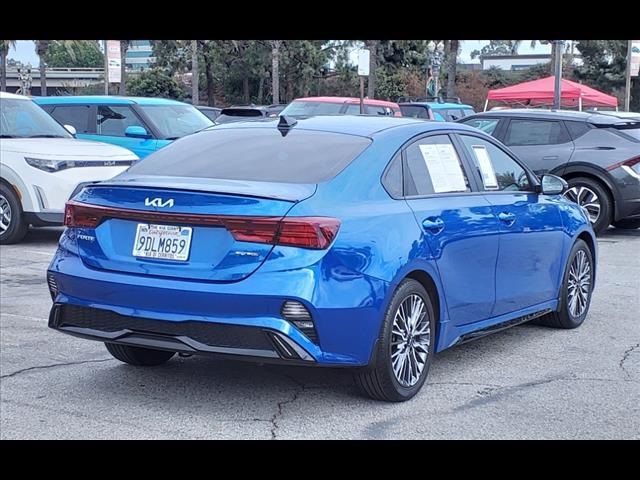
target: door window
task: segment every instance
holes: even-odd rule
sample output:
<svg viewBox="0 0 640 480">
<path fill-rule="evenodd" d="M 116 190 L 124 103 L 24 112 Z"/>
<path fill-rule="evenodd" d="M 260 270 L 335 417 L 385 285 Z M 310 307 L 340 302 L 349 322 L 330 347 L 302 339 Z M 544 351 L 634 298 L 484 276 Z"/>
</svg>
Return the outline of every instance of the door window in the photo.
<svg viewBox="0 0 640 480">
<path fill-rule="evenodd" d="M 528 174 L 525 169 L 516 162 L 512 157 L 492 143 L 478 137 L 467 135 L 460 135 L 461 139 L 480 174 L 485 190 L 502 191 L 532 191 L 532 187 Z"/>
<path fill-rule="evenodd" d="M 471 190 L 469 182 L 462 163 L 448 135 L 435 135 L 418 140 L 405 149 L 406 166 L 404 180 L 404 190 L 405 196 L 421 196 L 440 193 L 467 192 Z"/>
<path fill-rule="evenodd" d="M 465 124 L 477 128 L 486 133 L 492 136 L 497 127 L 500 119 L 492 118 L 481 118 L 476 118 L 462 122 Z"/>
<path fill-rule="evenodd" d="M 115 106 L 101 105 L 98 107 L 97 126 L 97 133 L 101 135 L 115 136 L 124 137 L 126 128 L 130 126 L 143 126 L 142 123 L 130 107 L 126 106 Z"/>
<path fill-rule="evenodd" d="M 89 114 L 91 109 L 89 105 L 74 105 L 62 106 L 58 105 L 53 108 L 50 113 L 61 125 L 70 125 L 75 128 L 77 133 L 85 134 L 88 133 L 94 133 L 92 128 L 89 127 Z"/>
<path fill-rule="evenodd" d="M 570 139 L 568 133 L 560 121 L 512 119 L 508 127 L 505 139 L 505 144 L 509 146 L 547 145 L 567 143 Z"/>
</svg>

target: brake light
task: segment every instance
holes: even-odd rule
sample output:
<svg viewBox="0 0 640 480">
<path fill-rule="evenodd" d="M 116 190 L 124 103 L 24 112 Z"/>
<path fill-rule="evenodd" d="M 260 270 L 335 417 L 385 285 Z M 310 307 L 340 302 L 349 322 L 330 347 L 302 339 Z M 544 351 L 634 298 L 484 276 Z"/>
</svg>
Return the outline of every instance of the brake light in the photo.
<svg viewBox="0 0 640 480">
<path fill-rule="evenodd" d="M 631 158 L 631 159 L 616 163 L 607 167 L 606 168 L 607 171 L 610 171 L 620 167 L 626 166 L 632 169 L 635 165 L 640 164 L 640 156 L 637 157 Z"/>
<path fill-rule="evenodd" d="M 290 246 L 313 249 L 326 249 L 336 236 L 340 226 L 340 220 L 329 217 L 273 217 L 210 215 L 171 213 L 152 211 L 132 210 L 84 204 L 70 200 L 65 206 L 64 225 L 73 228 L 96 228 L 105 218 L 115 218 L 142 221 L 194 225 L 224 227 L 231 233 L 235 240 L 248 242 Z"/>
</svg>

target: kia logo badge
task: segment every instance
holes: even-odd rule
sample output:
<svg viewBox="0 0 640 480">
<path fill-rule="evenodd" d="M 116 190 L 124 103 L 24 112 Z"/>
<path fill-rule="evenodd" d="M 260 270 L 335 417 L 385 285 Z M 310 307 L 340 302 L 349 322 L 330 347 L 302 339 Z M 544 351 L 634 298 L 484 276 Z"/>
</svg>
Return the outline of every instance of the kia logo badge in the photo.
<svg viewBox="0 0 640 480">
<path fill-rule="evenodd" d="M 158 198 L 147 198 L 149 197 L 145 198 L 145 206 L 152 206 L 156 207 L 163 208 L 165 207 L 170 208 L 174 206 L 174 199 L 170 198 L 165 201 L 164 202 L 162 198 L 156 197 Z"/>
</svg>

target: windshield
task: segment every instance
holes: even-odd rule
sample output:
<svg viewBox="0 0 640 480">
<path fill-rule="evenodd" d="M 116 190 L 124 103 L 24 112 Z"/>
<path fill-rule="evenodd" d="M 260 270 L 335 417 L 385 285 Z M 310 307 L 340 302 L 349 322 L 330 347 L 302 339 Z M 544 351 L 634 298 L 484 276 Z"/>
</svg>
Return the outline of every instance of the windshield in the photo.
<svg viewBox="0 0 640 480">
<path fill-rule="evenodd" d="M 148 118 L 153 125 L 158 131 L 161 138 L 168 139 L 174 139 L 182 137 L 198 131 L 213 125 L 212 121 L 191 105 L 138 105 L 138 107 Z"/>
<path fill-rule="evenodd" d="M 2 98 L 0 102 L 0 137 L 7 138 L 71 138 L 70 134 L 46 112 L 32 101 L 20 99 Z"/>
<path fill-rule="evenodd" d="M 279 115 L 296 116 L 330 115 L 340 114 L 344 106 L 344 103 L 336 103 L 313 101 L 292 101 Z M 359 105 L 358 107 L 358 114 L 359 112 Z"/>
<path fill-rule="evenodd" d="M 243 128 L 235 129 L 218 127 L 182 139 L 152 154 L 143 161 L 136 164 L 128 171 L 132 174 L 207 178 L 290 183 L 316 183 L 333 178 L 361 153 L 371 142 L 369 138 L 335 133 L 292 129 L 285 137 L 275 128 Z"/>
</svg>

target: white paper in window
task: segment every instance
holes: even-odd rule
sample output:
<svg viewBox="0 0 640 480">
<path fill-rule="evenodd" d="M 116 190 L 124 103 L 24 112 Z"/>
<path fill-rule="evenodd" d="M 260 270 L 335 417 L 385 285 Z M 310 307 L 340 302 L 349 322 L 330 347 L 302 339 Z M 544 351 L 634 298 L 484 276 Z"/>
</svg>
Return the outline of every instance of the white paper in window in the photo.
<svg viewBox="0 0 640 480">
<path fill-rule="evenodd" d="M 482 177 L 485 188 L 490 189 L 498 189 L 499 187 L 494 169 L 488 152 L 485 146 L 481 145 L 473 145 L 472 149 L 476 158 Z"/>
<path fill-rule="evenodd" d="M 420 150 L 428 170 L 435 193 L 467 191 L 467 188 L 463 171 L 453 145 L 449 144 L 436 144 L 434 145 L 419 145 Z"/>
</svg>

